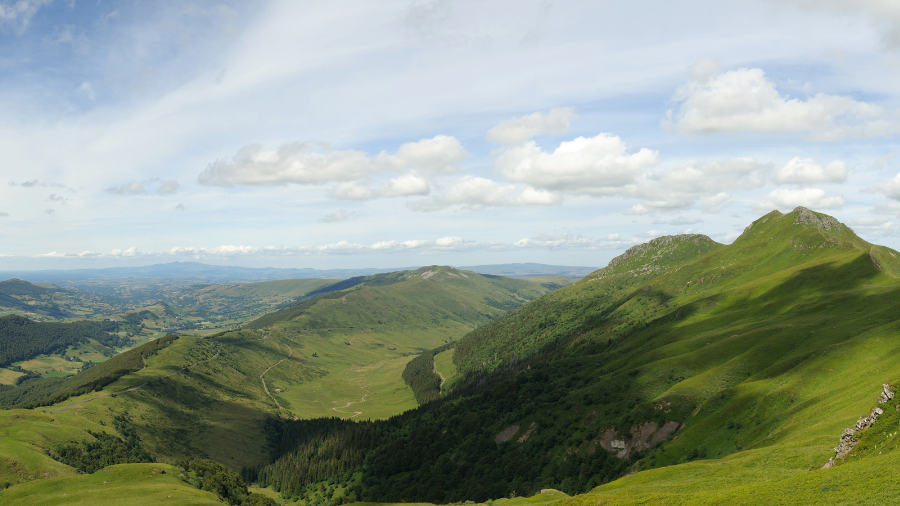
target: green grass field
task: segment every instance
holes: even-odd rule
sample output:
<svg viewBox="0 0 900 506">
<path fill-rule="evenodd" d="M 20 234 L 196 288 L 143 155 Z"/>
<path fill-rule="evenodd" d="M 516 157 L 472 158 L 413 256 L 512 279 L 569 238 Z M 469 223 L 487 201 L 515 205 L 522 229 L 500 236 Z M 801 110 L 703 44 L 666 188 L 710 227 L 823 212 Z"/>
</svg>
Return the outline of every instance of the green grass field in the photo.
<svg viewBox="0 0 900 506">
<path fill-rule="evenodd" d="M 126 464 L 111 466 L 93 474 L 58 477 L 33 481 L 0 492 L 0 505 L 60 506 L 78 504 L 128 506 L 157 505 L 221 505 L 214 494 L 196 489 L 177 478 L 179 469 L 165 464 Z"/>
</svg>

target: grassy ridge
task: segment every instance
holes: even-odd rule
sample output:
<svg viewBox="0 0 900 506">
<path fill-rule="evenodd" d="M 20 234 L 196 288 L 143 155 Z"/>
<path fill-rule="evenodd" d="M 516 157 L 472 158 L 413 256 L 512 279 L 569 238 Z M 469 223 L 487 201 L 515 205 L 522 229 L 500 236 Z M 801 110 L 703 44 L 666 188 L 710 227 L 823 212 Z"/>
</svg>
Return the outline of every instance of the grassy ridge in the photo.
<svg viewBox="0 0 900 506">
<path fill-rule="evenodd" d="M 684 463 L 716 458 L 734 479 L 718 483 L 738 486 L 770 476 L 787 476 L 820 468 L 831 454 L 841 430 L 869 411 L 881 384 L 900 374 L 891 358 L 897 351 L 900 282 L 892 275 L 894 251 L 875 249 L 832 218 L 800 209 L 788 214 L 773 213 L 758 220 L 731 246 L 717 245 L 699 235 L 664 239 L 636 249 L 571 287 L 551 293 L 475 330 L 457 345 L 453 362 L 471 376 L 450 398 L 421 407 L 412 415 L 372 426 L 379 436 L 362 449 L 375 460 L 364 467 L 360 496 L 366 500 L 451 501 L 465 497 L 477 500 L 551 487 L 577 494 L 632 470 L 661 469 L 673 474 L 659 486 L 674 491 L 685 485 Z M 655 444 L 645 444 L 656 429 L 669 421 L 682 428 Z M 611 440 L 623 441 L 623 460 L 616 459 Z M 273 464 L 273 473 L 291 473 L 286 462 Z M 614 465 L 593 467 L 598 458 L 611 458 Z M 740 463 L 758 457 L 753 470 Z"/>
</svg>

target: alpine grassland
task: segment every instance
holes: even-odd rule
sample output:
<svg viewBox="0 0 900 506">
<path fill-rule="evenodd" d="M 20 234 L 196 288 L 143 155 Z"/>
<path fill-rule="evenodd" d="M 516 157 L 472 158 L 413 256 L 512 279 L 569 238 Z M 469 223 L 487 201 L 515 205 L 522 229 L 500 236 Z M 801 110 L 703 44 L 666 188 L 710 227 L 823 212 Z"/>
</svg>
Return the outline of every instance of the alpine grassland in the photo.
<svg viewBox="0 0 900 506">
<path fill-rule="evenodd" d="M 356 278 L 323 286 L 239 329 L 204 337 L 180 336 L 150 350 L 141 347 L 108 360 L 100 371 L 121 371 L 138 356 L 141 363 L 101 384 L 78 379 L 100 365 L 74 376 L 43 398 L 1 412 L 2 476 L 11 485 L 0 501 L 36 489 L 38 477 L 86 491 L 104 471 L 137 469 L 134 481 L 153 485 L 148 470 L 190 461 L 228 483 L 239 483 L 226 469 L 280 502 L 316 506 L 350 503 L 482 503 L 498 506 L 537 504 L 882 504 L 900 501 L 896 467 L 900 462 L 900 360 L 900 253 L 867 243 L 833 217 L 798 208 L 790 213 L 772 212 L 755 221 L 729 246 L 696 234 L 661 237 L 632 248 L 577 283 L 561 288 L 539 281 L 502 278 L 442 267 Z M 83 476 L 48 452 L 58 447 L 88 464 L 124 451 L 144 449 L 157 463 L 115 465 Z M 84 459 L 71 452 L 84 447 Z"/>
<path fill-rule="evenodd" d="M 720 245 L 701 235 L 667 236 L 633 248 L 573 286 L 554 291 L 477 328 L 456 343 L 452 361 L 462 377 L 451 393 L 391 420 L 317 429 L 302 420 L 291 422 L 278 459 L 253 473 L 262 482 L 304 498 L 323 479 L 346 484 L 353 498 L 369 501 L 482 501 L 554 488 L 570 494 L 591 493 L 578 501 L 635 503 L 754 502 L 752 496 L 737 501 L 741 494 L 767 490 L 771 480 L 781 480 L 786 504 L 800 502 L 821 483 L 817 501 L 840 482 L 856 489 L 834 496 L 848 498 L 865 490 L 846 479 L 855 465 L 865 480 L 889 479 L 894 470 L 869 463 L 871 458 L 890 458 L 873 452 L 854 461 L 854 452 L 831 469 L 820 469 L 835 453 L 842 431 L 873 410 L 883 386 L 900 378 L 897 362 L 900 292 L 897 252 L 866 243 L 836 219 L 801 208 L 787 214 L 773 212 L 755 221 L 732 245 Z M 324 457 L 308 450 L 311 441 L 330 450 Z M 776 488 L 759 496 L 761 504 L 779 496 Z M 353 465 L 341 467 L 341 451 Z M 302 460 L 306 471 L 290 470 Z M 883 500 L 891 489 L 870 499 Z M 894 401 L 882 409 L 895 410 Z"/>
<path fill-rule="evenodd" d="M 72 477 L 67 486 L 88 486 L 94 482 L 75 475 L 78 471 L 60 462 L 80 448 L 88 453 L 77 460 L 95 462 L 134 447 L 146 450 L 158 463 L 175 464 L 186 458 L 202 457 L 224 464 L 234 472 L 267 462 L 280 441 L 284 420 L 320 416 L 354 419 L 386 418 L 417 406 L 413 392 L 401 378 L 406 362 L 441 343 L 449 343 L 507 310 L 549 291 L 546 283 L 486 276 L 439 266 L 382 277 L 374 276 L 336 293 L 328 292 L 286 307 L 271 325 L 229 331 L 206 337 L 169 335 L 153 340 L 68 378 L 39 378 L 31 388 L 14 387 L 5 394 L 15 401 L 0 413 L 11 421 L 1 430 L 7 442 L 0 449 L 7 458 L 1 479 L 15 487 L 39 478 Z M 119 416 L 126 416 L 140 444 L 116 431 Z M 2 494 L 16 497 L 13 487 Z"/>
</svg>

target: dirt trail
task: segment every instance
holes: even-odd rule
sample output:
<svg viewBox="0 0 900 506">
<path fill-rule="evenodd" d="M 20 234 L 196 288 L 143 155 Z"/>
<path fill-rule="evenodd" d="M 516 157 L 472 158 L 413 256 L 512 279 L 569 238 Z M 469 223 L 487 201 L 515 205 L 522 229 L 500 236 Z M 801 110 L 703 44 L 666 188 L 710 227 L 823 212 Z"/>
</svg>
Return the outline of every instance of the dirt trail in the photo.
<svg viewBox="0 0 900 506">
<path fill-rule="evenodd" d="M 340 407 L 341 408 L 335 407 L 331 409 L 339 413 L 350 414 L 345 411 L 341 411 L 341 409 L 346 408 L 353 404 L 365 402 L 366 398 L 369 394 L 367 393 L 363 395 L 360 401 L 353 401 L 349 402 L 345 405 Z M 345 417 L 341 417 L 341 419 L 346 419 L 356 417 L 362 414 L 362 411 L 354 411 L 353 415 Z"/>
<path fill-rule="evenodd" d="M 275 403 L 279 409 L 284 409 L 276 399 L 272 396 L 267 387 L 264 377 L 270 370 L 278 365 L 292 356 L 292 348 L 286 344 L 284 345 L 288 347 L 289 351 L 288 355 L 284 358 L 280 360 L 265 370 L 260 376 L 263 388 L 266 393 Z"/>
<path fill-rule="evenodd" d="M 135 391 L 152 382 L 172 376 L 198 364 L 210 361 L 216 358 L 221 353 L 217 350 L 216 354 L 209 358 L 204 360 L 195 362 L 173 372 L 147 381 L 135 387 L 105 394 L 102 394 L 91 397 L 70 405 L 56 410 L 46 411 L 44 413 L 57 413 L 79 405 L 92 400 L 113 395 Z"/>
</svg>

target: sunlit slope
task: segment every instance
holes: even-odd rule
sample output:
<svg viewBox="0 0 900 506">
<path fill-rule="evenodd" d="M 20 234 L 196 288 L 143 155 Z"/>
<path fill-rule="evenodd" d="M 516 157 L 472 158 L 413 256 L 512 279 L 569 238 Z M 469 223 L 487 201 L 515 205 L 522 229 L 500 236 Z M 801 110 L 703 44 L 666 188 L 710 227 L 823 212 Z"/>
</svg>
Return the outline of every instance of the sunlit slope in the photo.
<svg viewBox="0 0 900 506">
<path fill-rule="evenodd" d="M 85 430 L 97 430 L 119 413 L 128 412 L 148 451 L 165 461 L 187 456 L 210 457 L 235 469 L 265 461 L 271 451 L 269 425 L 276 417 L 332 416 L 362 418 L 385 418 L 416 406 L 414 396 L 401 377 L 404 365 L 418 352 L 457 337 L 502 311 L 498 306 L 513 306 L 546 291 L 540 284 L 436 268 L 397 282 L 372 287 L 358 286 L 331 299 L 313 301 L 295 321 L 280 322 L 272 328 L 226 332 L 207 339 L 185 336 L 150 342 L 155 354 L 142 356 L 142 349 L 130 351 L 68 380 L 79 395 L 37 408 L 35 415 L 49 428 L 36 431 L 35 444 L 16 453 L 17 462 L 29 460 L 28 480 L 65 467 L 45 455 L 53 441 L 90 439 Z M 83 378 L 106 377 L 106 371 L 121 371 L 106 380 L 82 390 Z M 35 393 L 31 402 L 59 394 L 48 385 L 48 391 Z"/>
<path fill-rule="evenodd" d="M 772 213 L 755 221 L 733 245 L 719 245 L 700 235 L 662 238 L 636 248 L 575 285 L 555 291 L 477 328 L 458 343 L 452 360 L 464 376 L 451 394 L 387 423 L 348 427 L 326 437 L 328 444 L 345 445 L 360 433 L 370 438 L 357 449 L 374 461 L 363 468 L 358 497 L 365 500 L 450 502 L 466 498 L 478 501 L 553 487 L 576 494 L 637 471 L 622 483 L 637 483 L 641 470 L 660 469 L 654 476 L 672 476 L 666 492 L 690 485 L 692 468 L 710 471 L 697 487 L 736 486 L 818 470 L 833 454 L 842 430 L 871 411 L 882 385 L 900 379 L 896 358 L 900 343 L 900 281 L 892 275 L 896 252 L 868 244 L 833 218 L 800 208 L 789 214 Z M 260 473 L 264 480 L 302 492 L 305 478 L 295 465 L 319 466 L 317 455 L 299 443 L 294 454 L 288 445 L 282 457 Z M 709 459 L 706 466 L 678 464 Z M 643 494 L 636 485 L 628 494 Z M 308 428 L 297 421 L 297 433 Z M 328 479 L 344 480 L 337 472 Z"/>
<path fill-rule="evenodd" d="M 281 379 L 282 365 L 272 369 L 270 384 L 281 391 L 272 394 L 287 411 L 300 418 L 324 417 L 385 418 L 417 406 L 412 391 L 400 379 L 404 368 L 413 355 L 460 338 L 476 326 L 490 321 L 501 314 L 558 286 L 545 280 L 533 281 L 480 275 L 447 267 L 432 266 L 412 271 L 405 271 L 348 280 L 343 291 L 326 293 L 302 304 L 284 309 L 261 318 L 249 326 L 292 341 L 291 352 L 309 359 L 328 374 L 300 385 Z"/>
<path fill-rule="evenodd" d="M 134 506 L 155 504 L 184 506 L 221 505 L 214 494 L 194 488 L 178 478 L 179 470 L 171 465 L 159 464 L 125 464 L 112 466 L 91 475 L 77 475 L 40 480 L 20 485 L 0 492 L 0 505 L 13 505 L 56 506 L 76 504 Z"/>
</svg>

